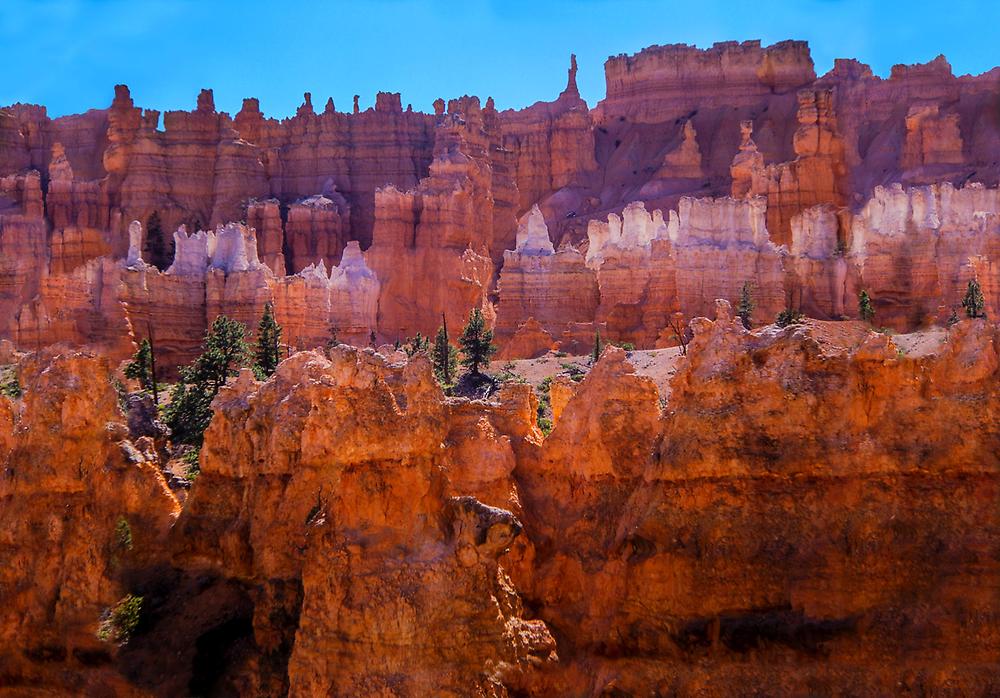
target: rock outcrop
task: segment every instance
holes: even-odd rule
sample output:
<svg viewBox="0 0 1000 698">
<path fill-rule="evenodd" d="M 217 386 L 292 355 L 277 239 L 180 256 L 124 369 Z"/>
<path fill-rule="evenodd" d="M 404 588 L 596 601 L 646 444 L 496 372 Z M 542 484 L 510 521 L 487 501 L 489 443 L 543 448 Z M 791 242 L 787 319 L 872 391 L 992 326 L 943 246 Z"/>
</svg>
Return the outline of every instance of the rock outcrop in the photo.
<svg viewBox="0 0 1000 698">
<path fill-rule="evenodd" d="M 859 322 L 820 322 L 746 331 L 726 301 L 718 301 L 714 322 L 700 317 L 665 397 L 652 379 L 637 374 L 624 350 L 609 346 L 579 385 L 554 382 L 555 427 L 545 439 L 534 425 L 537 403 L 531 385 L 508 383 L 491 402 L 443 397 L 423 356 L 392 364 L 376 352 L 345 347 L 296 353 L 265 383 L 245 371 L 221 391 L 200 457 L 201 471 L 181 509 L 166 487 L 151 438 L 129 440 L 103 360 L 68 354 L 21 359 L 22 399 L 0 398 L 4 608 L 0 615 L 0 674 L 7 689 L 118 695 L 252 695 L 389 693 L 459 695 L 731 694 L 734 689 L 765 693 L 995 693 L 997 670 L 998 493 L 1000 332 L 985 320 L 964 320 L 946 330 L 888 337 Z M 141 621 L 121 646 L 96 635 L 109 610 L 128 595 L 141 598 Z"/>
</svg>

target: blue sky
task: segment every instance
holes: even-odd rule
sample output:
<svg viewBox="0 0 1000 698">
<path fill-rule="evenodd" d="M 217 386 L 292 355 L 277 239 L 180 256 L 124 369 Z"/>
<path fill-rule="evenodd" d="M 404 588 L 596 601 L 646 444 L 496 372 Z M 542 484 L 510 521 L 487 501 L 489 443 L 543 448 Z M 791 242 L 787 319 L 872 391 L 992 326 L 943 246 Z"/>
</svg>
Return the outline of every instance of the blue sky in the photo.
<svg viewBox="0 0 1000 698">
<path fill-rule="evenodd" d="M 213 87 L 217 108 L 236 113 L 244 96 L 257 96 L 266 115 L 281 117 L 292 115 L 307 90 L 318 110 L 331 95 L 340 110 L 350 110 L 353 94 L 360 94 L 362 108 L 372 105 L 377 90 L 401 91 L 403 104 L 429 112 L 434 98 L 473 94 L 494 97 L 499 108 L 520 107 L 556 96 L 564 86 L 569 53 L 578 54 L 581 95 L 593 106 L 604 94 L 603 62 L 609 55 L 634 52 L 655 43 L 691 43 L 704 47 L 721 40 L 761 39 L 766 45 L 787 38 L 808 39 L 818 74 L 828 71 L 835 57 L 857 57 L 885 76 L 894 63 L 924 62 L 944 52 L 958 74 L 982 72 L 1000 63 L 1000 2 L 883 2 L 855 0 L 750 1 L 746 2 L 621 0 L 490 1 L 372 0 L 365 2 L 224 1 L 202 0 L 0 0 L 0 106 L 20 101 L 46 104 L 53 116 L 109 105 L 115 83 L 127 82 L 138 105 L 158 109 L 192 109 L 199 88 Z"/>
</svg>

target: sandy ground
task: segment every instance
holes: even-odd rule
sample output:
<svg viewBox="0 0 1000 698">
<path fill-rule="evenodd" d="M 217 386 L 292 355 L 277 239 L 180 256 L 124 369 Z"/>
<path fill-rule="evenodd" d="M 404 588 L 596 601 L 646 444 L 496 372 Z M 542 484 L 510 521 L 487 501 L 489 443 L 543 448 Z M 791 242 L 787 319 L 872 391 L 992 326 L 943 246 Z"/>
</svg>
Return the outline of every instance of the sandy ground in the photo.
<svg viewBox="0 0 1000 698">
<path fill-rule="evenodd" d="M 495 374 L 507 370 L 536 387 L 540 385 L 545 379 L 562 373 L 581 372 L 586 373 L 590 367 L 590 356 L 559 356 L 551 352 L 539 358 L 508 361 L 494 361 L 489 368 Z M 669 397 L 669 383 L 676 371 L 676 365 L 681 356 L 680 348 L 669 348 L 652 350 L 636 350 L 628 352 L 628 359 L 636 369 L 637 374 L 651 378 L 656 384 L 662 401 Z"/>
</svg>

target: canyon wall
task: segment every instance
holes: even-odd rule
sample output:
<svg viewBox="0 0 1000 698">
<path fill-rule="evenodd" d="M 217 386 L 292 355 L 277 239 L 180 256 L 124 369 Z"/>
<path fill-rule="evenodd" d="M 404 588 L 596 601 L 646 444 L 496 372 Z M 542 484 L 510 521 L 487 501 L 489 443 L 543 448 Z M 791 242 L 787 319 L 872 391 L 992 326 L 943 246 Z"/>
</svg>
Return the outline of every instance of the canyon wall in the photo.
<svg viewBox="0 0 1000 698">
<path fill-rule="evenodd" d="M 317 112 L 308 93 L 294 117 L 267 119 L 251 97 L 234 117 L 216 110 L 211 90 L 202 90 L 193 111 L 158 112 L 137 107 L 126 86 L 118 85 L 110 108 L 51 119 L 42 106 L 18 104 L 0 109 L 0 334 L 27 349 L 58 342 L 103 348 L 117 357 L 149 330 L 161 332 L 179 364 L 190 358 L 207 324 L 220 312 L 253 322 L 270 299 L 293 328 L 284 336 L 291 347 L 313 347 L 337 332 L 363 342 L 374 332 L 379 343 L 435 332 L 443 317 L 457 328 L 473 307 L 482 308 L 512 357 L 547 345 L 582 351 L 601 327 L 611 339 L 649 348 L 671 342 L 667 319 L 704 314 L 716 297 L 734 300 L 745 281 L 755 293 L 757 323 L 788 307 L 821 319 L 857 317 L 857 292 L 865 287 L 874 298 L 879 323 L 903 332 L 948 318 L 970 277 L 980 281 L 991 313 L 998 307 L 996 246 L 1000 145 L 995 106 L 1000 90 L 1000 68 L 978 76 L 955 77 L 943 56 L 925 65 L 898 66 L 884 79 L 856 60 L 839 60 L 828 74 L 816 77 L 807 45 L 792 40 L 766 47 L 751 41 L 698 48 L 682 45 L 657 46 L 606 61 L 607 98 L 591 108 L 580 98 L 572 56 L 565 89 L 555 100 L 505 112 L 473 96 L 435 102 L 433 115 L 404 108 L 399 93 L 379 93 L 371 110 L 338 111 L 330 100 Z M 175 263 L 174 230 L 212 231 L 234 221 L 255 230 L 259 271 L 205 283 L 205 290 L 155 276 Z M 134 219 L 143 225 L 141 257 L 150 281 L 121 281 L 115 269 L 129 249 L 128 229 Z M 361 253 L 368 270 L 326 285 L 318 278 L 339 265 L 353 242 L 347 266 L 355 268 Z M 521 249 L 517 232 L 528 216 L 552 245 Z M 873 218 L 890 209 L 914 222 L 890 232 Z M 908 211 L 930 196 L 947 222 Z M 648 231 L 641 217 L 676 226 L 676 234 Z M 366 288 L 346 288 L 354 277 Z"/>
<path fill-rule="evenodd" d="M 1000 467 L 998 329 L 984 320 L 963 320 L 949 329 L 890 338 L 856 322 L 822 322 L 746 331 L 725 301 L 718 302 L 714 322 L 700 317 L 666 395 L 633 368 L 625 351 L 610 346 L 579 384 L 563 382 L 559 418 L 547 438 L 535 426 L 537 400 L 532 386 L 509 382 L 490 402 L 443 397 L 425 357 L 393 364 L 376 352 L 345 347 L 295 353 L 264 383 L 246 371 L 220 393 L 201 454 L 201 472 L 181 506 L 166 486 L 155 441 L 130 434 L 116 405 L 106 359 L 51 352 L 20 361 L 21 399 L 0 398 L 0 505 L 3 608 L 0 612 L 0 681 L 7 689 L 131 696 L 204 695 L 731 695 L 734 689 L 771 694 L 996 693 Z M 126 644 L 97 637 L 108 611 L 129 594 L 142 598 L 141 621 Z"/>
</svg>

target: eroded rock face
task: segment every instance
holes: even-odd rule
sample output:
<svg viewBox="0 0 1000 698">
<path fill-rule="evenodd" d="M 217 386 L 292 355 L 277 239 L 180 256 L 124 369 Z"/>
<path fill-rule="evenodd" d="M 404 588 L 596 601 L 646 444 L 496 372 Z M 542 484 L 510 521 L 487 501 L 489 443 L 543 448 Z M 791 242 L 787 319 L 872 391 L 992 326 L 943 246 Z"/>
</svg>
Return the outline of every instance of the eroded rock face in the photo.
<svg viewBox="0 0 1000 698">
<path fill-rule="evenodd" d="M 292 694 L 351 694 L 397 690 L 414 694 L 461 695 L 503 695 L 505 682 L 520 681 L 530 656 L 547 656 L 554 644 L 542 622 L 523 620 L 518 596 L 497 560 L 523 529 L 515 515 L 468 497 L 448 498 L 441 443 L 448 429 L 446 408 L 425 359 L 392 369 L 377 354 L 339 347 L 329 357 L 306 351 L 283 363 L 272 381 L 260 385 L 247 373 L 219 396 L 203 455 L 202 471 L 174 534 L 175 564 L 188 568 L 203 567 L 254 589 L 253 642 L 268 659 L 253 680 L 259 692 L 288 690 Z"/>
<path fill-rule="evenodd" d="M 136 572 L 162 558 L 166 537 L 180 509 L 157 466 L 157 456 L 149 438 L 131 442 L 112 388 L 108 360 L 80 354 L 52 354 L 25 358 L 17 369 L 24 398 L 15 401 L 0 395 L 0 587 L 5 602 L 0 610 L 0 684 L 10 691 L 87 694 L 130 695 L 138 694 L 115 665 L 118 647 L 97 637 L 102 616 L 128 592 Z"/>
<path fill-rule="evenodd" d="M 506 342 L 531 316 L 566 347 L 605 325 L 615 340 L 657 347 L 672 313 L 694 317 L 720 296 L 735 301 L 733 280 L 760 284 L 756 322 L 771 320 L 776 309 L 791 307 L 823 320 L 854 316 L 858 289 L 879 286 L 885 323 L 903 331 L 923 326 L 957 303 L 953 282 L 930 283 L 926 241 L 916 232 L 912 247 L 890 259 L 878 251 L 845 259 L 855 222 L 892 187 L 999 185 L 1000 133 L 995 127 L 996 72 L 956 78 L 943 56 L 923 65 L 898 66 L 883 80 L 857 61 L 839 60 L 828 74 L 816 79 L 807 45 L 792 40 L 765 47 L 753 41 L 722 43 L 705 50 L 683 45 L 657 46 L 606 61 L 607 96 L 591 110 L 579 96 L 573 57 L 565 90 L 554 100 L 514 111 L 469 96 L 436 102 L 433 115 L 406 110 L 398 93 L 379 93 L 372 109 L 338 113 L 331 102 L 319 113 L 308 95 L 292 119 L 266 118 L 252 97 L 234 117 L 216 111 L 211 90 L 201 91 L 193 111 L 173 111 L 162 114 L 136 106 L 126 85 L 118 85 L 110 108 L 53 119 L 39 106 L 17 104 L 0 111 L 0 265 L 0 333 L 28 349 L 60 341 L 127 353 L 122 334 L 116 279 L 95 272 L 101 257 L 139 269 L 128 230 L 134 220 L 143 225 L 143 263 L 165 270 L 173 257 L 175 273 L 198 277 L 208 265 L 232 275 L 263 266 L 290 285 L 301 271 L 338 266 L 348 243 L 357 242 L 380 283 L 374 322 L 362 330 L 355 309 L 331 320 L 388 341 L 435 332 L 443 316 L 457 328 L 472 307 L 481 307 Z M 702 199 L 708 209 L 726 197 L 761 202 L 770 243 L 789 249 L 778 272 L 771 258 L 752 271 L 749 254 L 706 250 L 690 275 L 669 260 L 680 251 L 660 242 L 619 245 L 595 279 L 567 249 L 596 259 L 590 232 L 621 219 L 625 242 L 640 205 L 650 217 Z M 123 300 L 134 307 L 190 308 L 191 321 L 163 328 L 163 335 L 178 335 L 184 323 L 200 336 L 218 311 L 254 321 L 267 300 L 305 303 L 310 293 L 261 291 L 269 282 L 244 279 L 226 290 L 184 290 L 184 306 L 150 292 Z M 960 280 L 976 275 L 995 306 L 995 251 L 971 236 L 949 248 L 942 266 L 966 265 Z M 198 231 L 226 230 L 236 220 L 256 231 L 256 261 L 232 258 L 223 239 L 217 261 Z M 537 207 L 555 255 L 519 244 L 517 222 Z M 335 329 L 291 306 L 286 316 L 305 347 Z M 863 273 L 878 268 L 879 278 L 906 279 L 889 289 Z M 727 229 L 704 230 L 706 239 L 724 239 Z M 183 225 L 189 238 L 171 240 L 171 232 Z M 504 262 L 506 252 L 519 250 L 523 259 Z M 193 358 L 182 352 L 170 364 Z"/>
<path fill-rule="evenodd" d="M 944 331 L 889 337 L 858 322 L 818 322 L 746 331 L 726 301 L 718 301 L 714 322 L 701 317 L 664 401 L 652 379 L 637 375 L 625 351 L 609 346 L 582 382 L 552 392 L 555 428 L 544 440 L 534 424 L 537 404 L 531 385 L 510 383 L 490 402 L 443 398 L 426 361 L 347 348 L 296 353 L 265 383 L 245 371 L 219 394 L 201 458 L 201 472 L 181 510 L 165 486 L 150 439 L 129 441 L 102 360 L 76 355 L 21 360 L 22 402 L 0 399 L 4 555 L 0 666 L 5 686 L 117 695 L 272 695 L 388 693 L 455 695 L 731 694 L 734 689 L 772 693 L 897 691 L 991 694 L 996 686 L 998 537 L 1000 332 L 985 320 L 965 320 Z M 131 641 L 120 649 L 94 637 L 101 614 L 126 593 L 143 595 L 147 615 Z M 123 550 L 118 520 L 129 523 L 132 549 Z"/>
</svg>

